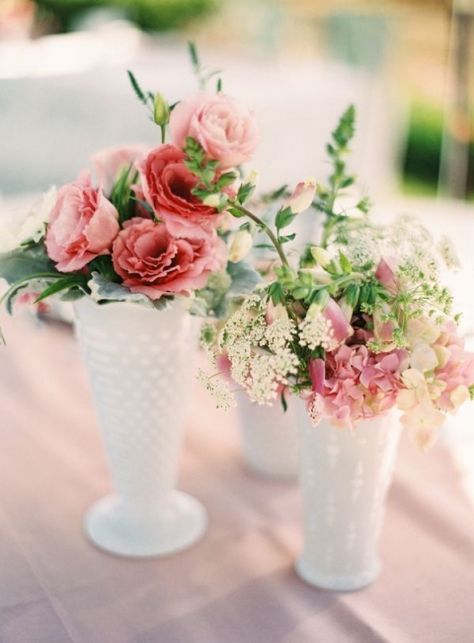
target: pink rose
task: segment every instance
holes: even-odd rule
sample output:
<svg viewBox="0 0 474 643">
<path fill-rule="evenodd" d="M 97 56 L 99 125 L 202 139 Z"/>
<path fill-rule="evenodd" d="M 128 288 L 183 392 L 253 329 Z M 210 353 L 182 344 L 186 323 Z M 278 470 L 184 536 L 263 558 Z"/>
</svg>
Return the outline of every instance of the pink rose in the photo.
<svg viewBox="0 0 474 643">
<path fill-rule="evenodd" d="M 165 222 L 171 235 L 198 238 L 207 238 L 220 219 L 215 209 L 203 204 L 200 199 L 192 194 L 192 190 L 197 184 L 197 177 L 184 165 L 185 154 L 175 146 L 166 144 L 154 149 L 139 165 L 144 195 L 147 201 L 153 208 L 157 216 Z"/>
<path fill-rule="evenodd" d="M 139 158 L 145 155 L 147 148 L 143 145 L 134 145 L 132 146 L 113 148 L 107 148 L 94 155 L 91 160 L 99 183 L 105 194 L 110 195 L 114 184 L 123 169 L 137 162 Z"/>
<path fill-rule="evenodd" d="M 203 92 L 192 95 L 178 104 L 172 112 L 170 118 L 170 128 L 172 140 L 177 147 L 184 148 L 186 137 L 191 137 L 197 140 L 203 148 L 209 158 L 218 160 L 222 169 L 233 167 L 250 160 L 258 142 L 257 129 L 253 113 L 230 97 L 222 93 L 214 94 Z"/>
<path fill-rule="evenodd" d="M 133 292 L 142 293 L 155 300 L 166 294 L 187 294 L 196 289 L 204 287 L 211 272 L 223 269 L 226 263 L 226 245 L 214 232 L 204 238 L 174 238 L 169 232 L 165 224 L 137 217 L 127 221 L 114 242 L 112 254 L 114 269 L 124 279 L 123 283 Z"/>
<path fill-rule="evenodd" d="M 50 215 L 46 238 L 46 247 L 48 255 L 56 264 L 57 269 L 62 272 L 70 272 L 82 269 L 85 265 L 99 255 L 108 254 L 113 242 L 119 231 L 118 213 L 114 206 L 108 201 L 101 190 L 92 188 L 89 175 L 83 174 L 75 181 L 65 185 L 59 190 L 56 202 Z"/>
</svg>

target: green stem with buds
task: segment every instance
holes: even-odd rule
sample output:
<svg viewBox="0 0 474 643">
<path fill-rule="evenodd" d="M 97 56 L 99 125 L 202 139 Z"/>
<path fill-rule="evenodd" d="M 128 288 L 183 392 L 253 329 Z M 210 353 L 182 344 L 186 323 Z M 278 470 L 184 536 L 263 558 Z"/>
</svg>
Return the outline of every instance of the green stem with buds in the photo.
<svg viewBox="0 0 474 643">
<path fill-rule="evenodd" d="M 281 244 L 272 230 L 265 222 L 256 215 L 246 208 L 237 202 L 233 201 L 231 204 L 233 208 L 249 218 L 253 221 L 260 227 L 261 227 L 270 239 L 276 250 L 283 265 L 289 266 L 289 262 L 284 252 Z"/>
</svg>

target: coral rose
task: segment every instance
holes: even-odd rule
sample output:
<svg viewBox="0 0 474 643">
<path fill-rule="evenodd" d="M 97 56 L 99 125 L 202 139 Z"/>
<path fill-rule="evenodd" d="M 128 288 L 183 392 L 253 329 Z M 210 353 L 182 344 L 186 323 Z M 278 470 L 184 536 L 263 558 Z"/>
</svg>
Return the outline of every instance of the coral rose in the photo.
<svg viewBox="0 0 474 643">
<path fill-rule="evenodd" d="M 118 216 L 117 210 L 106 198 L 101 190 L 92 187 L 89 175 L 83 174 L 75 181 L 62 187 L 58 192 L 57 199 L 50 215 L 46 238 L 46 247 L 48 256 L 55 262 L 58 270 L 62 272 L 70 272 L 82 269 L 85 265 L 99 255 L 108 254 L 113 242 L 119 231 Z"/>
<path fill-rule="evenodd" d="M 196 289 L 204 287 L 211 272 L 224 269 L 226 261 L 226 246 L 215 232 L 204 238 L 178 238 L 171 236 L 165 224 L 137 217 L 125 222 L 124 227 L 115 240 L 112 254 L 114 269 L 123 280 L 124 285 L 134 292 L 142 293 L 155 300 L 166 294 L 187 294 Z"/>
<path fill-rule="evenodd" d="M 199 198 L 192 194 L 192 189 L 196 186 L 198 179 L 184 164 L 185 154 L 175 146 L 167 144 L 154 149 L 139 165 L 144 195 L 147 201 L 153 208 L 157 216 L 165 222 L 169 231 L 172 235 L 193 238 L 207 238 L 220 219 L 215 208 L 204 205 Z"/>
<path fill-rule="evenodd" d="M 186 137 L 192 137 L 200 143 L 209 158 L 219 161 L 221 169 L 233 167 L 250 160 L 258 142 L 257 129 L 253 113 L 230 97 L 222 93 L 214 94 L 201 92 L 191 96 L 179 103 L 171 113 L 170 122 L 170 130 L 173 143 L 182 149 L 185 144 Z"/>
</svg>

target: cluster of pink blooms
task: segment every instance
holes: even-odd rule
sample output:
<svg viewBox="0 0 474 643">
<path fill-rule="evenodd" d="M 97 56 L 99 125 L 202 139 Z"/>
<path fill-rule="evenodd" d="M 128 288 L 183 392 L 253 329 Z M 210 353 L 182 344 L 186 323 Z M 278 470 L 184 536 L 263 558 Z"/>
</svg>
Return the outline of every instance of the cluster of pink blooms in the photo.
<svg viewBox="0 0 474 643">
<path fill-rule="evenodd" d="M 363 344 L 342 345 L 327 355 L 326 362 L 321 359 L 313 359 L 309 364 L 313 393 L 309 401 L 310 411 L 312 415 L 317 408 L 322 415 L 329 417 L 334 425 L 353 428 L 356 420 L 371 418 L 383 413 L 395 405 L 398 393 L 402 386 L 401 373 L 407 362 L 407 355 L 405 351 L 395 350 L 389 353 L 374 354 Z"/>
<path fill-rule="evenodd" d="M 219 170 L 226 170 L 249 160 L 257 144 L 257 132 L 252 113 L 224 94 L 213 95 L 202 92 L 183 101 L 172 111 L 170 119 L 171 142 L 148 151 L 140 146 L 106 150 L 92 159 L 97 183 L 93 183 L 89 172 L 82 173 L 77 180 L 61 188 L 49 218 L 46 239 L 46 251 L 60 272 L 87 270 L 87 264 L 100 255 L 111 255 L 114 269 L 131 291 L 145 294 L 153 301 L 167 294 L 185 294 L 204 286 L 210 274 L 226 267 L 227 247 L 216 231 L 221 218 L 215 209 L 206 205 L 192 193 L 199 179 L 186 167 L 183 146 L 188 135 L 198 141 L 209 158 L 219 161 Z M 117 210 L 110 200 L 112 187 L 120 171 L 131 165 L 137 170 L 139 178 L 133 189 L 138 202 L 145 201 L 155 214 L 154 219 L 146 207 L 136 206 L 136 216 L 120 224 Z"/>
<path fill-rule="evenodd" d="M 309 371 L 312 387 L 311 392 L 305 395 L 308 412 L 315 425 L 325 416 L 336 426 L 353 428 L 358 420 L 371 418 L 382 414 L 396 406 L 402 411 L 401 420 L 403 426 L 408 429 L 419 446 L 425 448 L 431 445 L 435 439 L 436 433 L 444 421 L 446 413 L 454 413 L 470 396 L 470 389 L 474 384 L 474 354 L 464 351 L 464 341 L 458 335 L 456 324 L 450 320 L 441 325 L 428 318 L 417 318 L 409 321 L 407 336 L 409 344 L 405 349 L 392 348 L 386 352 L 375 353 L 366 345 L 373 333 L 362 329 L 353 329 L 347 321 L 343 311 L 334 301 L 326 310 L 333 327 L 339 331 L 335 335 L 336 345 L 326 353 L 325 359 L 316 358 L 309 361 Z"/>
</svg>

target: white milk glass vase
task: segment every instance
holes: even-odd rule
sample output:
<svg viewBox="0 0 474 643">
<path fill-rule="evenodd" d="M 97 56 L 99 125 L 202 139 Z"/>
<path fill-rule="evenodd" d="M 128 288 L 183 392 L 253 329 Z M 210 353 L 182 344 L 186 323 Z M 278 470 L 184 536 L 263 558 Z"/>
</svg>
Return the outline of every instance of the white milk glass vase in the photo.
<svg viewBox="0 0 474 643">
<path fill-rule="evenodd" d="M 313 426 L 306 413 L 305 405 L 301 401 L 299 408 L 300 481 L 303 502 L 304 546 L 296 565 L 297 574 L 309 584 L 336 591 L 353 591 L 368 585 L 376 579 L 380 570 L 377 549 L 379 535 L 383 520 L 387 491 L 391 483 L 400 434 L 400 425 L 396 413 L 358 422 L 354 431 L 335 427 L 323 420 L 318 426 Z"/>
<path fill-rule="evenodd" d="M 298 456 L 297 407 L 298 399 L 288 396 L 287 400 L 288 408 L 284 411 L 278 400 L 271 406 L 259 405 L 250 401 L 247 396 L 241 395 L 238 400 L 238 416 L 243 460 L 247 468 L 254 473 L 276 479 L 287 480 L 296 479 L 298 474 Z"/>
<path fill-rule="evenodd" d="M 100 305 L 85 297 L 75 303 L 76 327 L 89 375 L 94 400 L 115 491 L 94 504 L 85 516 L 85 530 L 91 541 L 100 548 L 115 554 L 134 557 L 155 556 L 173 553 L 193 544 L 204 534 L 207 523 L 207 515 L 202 505 L 195 499 L 175 489 L 183 431 L 183 424 L 194 377 L 193 363 L 197 348 L 198 325 L 196 319 L 190 316 L 179 301 L 173 302 L 169 308 L 159 311 L 132 303 L 111 303 Z"/>
</svg>

